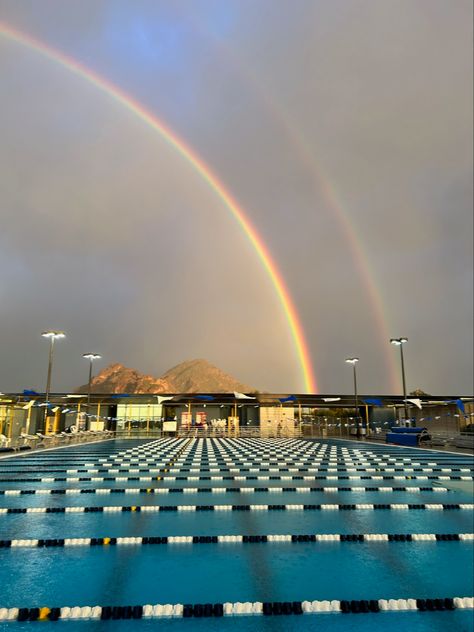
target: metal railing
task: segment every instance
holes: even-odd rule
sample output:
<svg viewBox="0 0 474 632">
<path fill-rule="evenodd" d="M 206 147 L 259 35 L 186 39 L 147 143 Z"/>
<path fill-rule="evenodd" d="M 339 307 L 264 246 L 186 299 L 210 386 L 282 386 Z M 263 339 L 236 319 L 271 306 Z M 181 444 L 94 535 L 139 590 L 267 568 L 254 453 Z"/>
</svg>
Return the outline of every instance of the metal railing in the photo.
<svg viewBox="0 0 474 632">
<path fill-rule="evenodd" d="M 32 450 L 94 442 L 114 438 L 115 433 L 111 431 L 79 431 L 79 432 L 48 434 L 37 433 L 33 435 L 26 434 L 22 434 L 14 439 L 7 438 L 5 435 L 0 435 L 0 454 L 9 453 L 17 451 Z"/>
</svg>

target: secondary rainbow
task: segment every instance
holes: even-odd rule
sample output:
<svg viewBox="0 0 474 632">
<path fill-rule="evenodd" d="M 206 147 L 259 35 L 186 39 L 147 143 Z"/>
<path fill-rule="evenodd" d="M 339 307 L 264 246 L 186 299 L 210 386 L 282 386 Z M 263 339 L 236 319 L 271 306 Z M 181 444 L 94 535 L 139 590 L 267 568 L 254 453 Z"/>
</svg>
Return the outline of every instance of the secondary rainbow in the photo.
<svg viewBox="0 0 474 632">
<path fill-rule="evenodd" d="M 391 336 L 391 328 L 381 289 L 377 284 L 375 271 L 371 268 L 370 261 L 362 240 L 358 233 L 355 225 L 341 200 L 336 187 L 327 174 L 314 152 L 314 147 L 309 144 L 305 136 L 283 108 L 280 102 L 274 100 L 249 65 L 242 64 L 226 41 L 219 38 L 201 21 L 194 17 L 190 22 L 197 31 L 213 41 L 219 52 L 219 56 L 226 59 L 247 85 L 262 102 L 266 110 L 286 136 L 300 161 L 311 176 L 315 192 L 321 193 L 337 222 L 348 247 L 367 295 L 378 338 L 380 350 L 383 356 L 392 391 L 398 394 L 402 389 L 396 357 L 388 343 Z"/>
<path fill-rule="evenodd" d="M 202 159 L 173 131 L 158 118 L 132 97 L 103 77 L 69 56 L 45 43 L 30 36 L 0 21 L 0 34 L 10 40 L 35 51 L 55 62 L 84 79 L 117 101 L 163 137 L 193 168 L 221 200 L 237 221 L 252 245 L 271 281 L 284 313 L 300 366 L 306 392 L 311 393 L 317 392 L 317 385 L 303 329 L 294 304 L 280 272 L 258 232 L 237 202 Z"/>
</svg>

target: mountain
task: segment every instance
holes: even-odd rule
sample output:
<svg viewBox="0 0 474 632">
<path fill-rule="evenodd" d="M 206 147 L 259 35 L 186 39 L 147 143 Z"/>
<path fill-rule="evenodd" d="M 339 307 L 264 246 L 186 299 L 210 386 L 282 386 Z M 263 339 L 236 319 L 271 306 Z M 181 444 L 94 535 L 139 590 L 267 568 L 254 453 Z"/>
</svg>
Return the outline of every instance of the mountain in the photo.
<svg viewBox="0 0 474 632">
<path fill-rule="evenodd" d="M 231 392 L 235 391 L 244 392 L 250 392 L 256 389 L 239 382 L 234 378 L 221 370 L 204 359 L 197 359 L 183 362 L 164 373 L 161 379 L 168 383 L 173 387 L 171 392 L 182 393 L 203 392 L 207 393 L 216 392 Z"/>
<path fill-rule="evenodd" d="M 96 393 L 151 393 L 170 392 L 170 385 L 161 379 L 148 375 L 142 373 L 134 369 L 128 368 L 118 362 L 110 365 L 97 374 L 92 380 L 91 385 L 91 392 Z M 84 385 L 77 389 L 77 392 L 87 392 L 88 386 Z"/>
<path fill-rule="evenodd" d="M 149 393 L 188 393 L 203 392 L 207 393 L 218 392 L 251 392 L 255 389 L 238 381 L 204 359 L 196 359 L 181 363 L 169 370 L 159 378 L 147 375 L 118 363 L 111 364 L 93 378 L 91 384 L 91 393 L 134 393 L 138 394 Z M 77 389 L 79 393 L 87 392 L 87 384 Z"/>
</svg>

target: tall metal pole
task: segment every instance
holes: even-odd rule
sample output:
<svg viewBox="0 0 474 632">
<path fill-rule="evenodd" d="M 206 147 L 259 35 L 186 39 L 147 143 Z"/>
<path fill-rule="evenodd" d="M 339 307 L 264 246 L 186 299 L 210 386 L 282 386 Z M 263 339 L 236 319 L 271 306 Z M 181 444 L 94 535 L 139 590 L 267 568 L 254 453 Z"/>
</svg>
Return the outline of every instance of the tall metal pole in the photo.
<svg viewBox="0 0 474 632">
<path fill-rule="evenodd" d="M 357 376 L 356 371 L 356 365 L 359 360 L 356 356 L 352 358 L 346 358 L 345 362 L 353 366 L 353 371 L 354 393 L 355 414 L 356 424 L 356 436 L 360 437 L 359 411 L 358 404 Z"/>
<path fill-rule="evenodd" d="M 51 388 L 52 369 L 53 361 L 54 343 L 56 338 L 60 339 L 65 337 L 65 333 L 61 331 L 53 330 L 50 330 L 42 332 L 42 337 L 49 338 L 50 342 L 49 354 L 48 369 L 46 388 L 45 397 L 45 404 L 44 421 L 46 427 L 47 414 Z"/>
<path fill-rule="evenodd" d="M 405 418 L 406 422 L 408 419 L 408 408 L 407 401 L 406 384 L 405 371 L 404 360 L 403 347 L 403 343 L 400 344 L 401 364 L 402 374 L 403 392 L 404 400 Z"/>
<path fill-rule="evenodd" d="M 87 393 L 87 406 L 86 429 L 90 425 L 91 395 L 92 383 L 93 365 L 93 361 L 102 357 L 96 353 L 86 353 L 82 356 L 89 360 L 89 371 Z"/>
<path fill-rule="evenodd" d="M 90 360 L 89 369 L 88 387 L 87 400 L 87 416 L 85 422 L 85 431 L 89 430 L 90 426 L 90 410 L 91 388 L 92 373 L 93 363 L 93 358 L 91 357 L 88 359 Z"/>
<path fill-rule="evenodd" d="M 53 360 L 54 344 L 55 338 L 53 334 L 50 338 L 49 359 L 48 366 L 48 370 L 46 388 L 45 399 L 45 403 L 49 403 L 49 398 L 51 385 L 52 369 Z M 47 407 L 45 407 L 45 414 L 47 410 Z M 46 419 L 46 413 L 45 416 Z"/>
<path fill-rule="evenodd" d="M 405 416 L 405 420 L 408 421 L 408 409 L 406 387 L 405 370 L 404 361 L 403 346 L 409 339 L 405 337 L 400 337 L 398 338 L 391 338 L 390 340 L 391 344 L 395 345 L 400 347 L 401 364 L 402 376 L 403 390 L 404 404 Z"/>
<path fill-rule="evenodd" d="M 89 358 L 90 362 L 89 369 L 88 387 L 87 402 L 87 406 L 88 414 L 90 414 L 90 409 L 91 389 L 92 374 L 93 366 L 93 358 L 91 357 Z"/>
<path fill-rule="evenodd" d="M 353 374 L 354 384 L 355 404 L 356 426 L 356 430 L 358 438 L 360 436 L 359 417 L 358 399 L 357 382 L 356 364 L 354 361 L 353 366 Z"/>
</svg>

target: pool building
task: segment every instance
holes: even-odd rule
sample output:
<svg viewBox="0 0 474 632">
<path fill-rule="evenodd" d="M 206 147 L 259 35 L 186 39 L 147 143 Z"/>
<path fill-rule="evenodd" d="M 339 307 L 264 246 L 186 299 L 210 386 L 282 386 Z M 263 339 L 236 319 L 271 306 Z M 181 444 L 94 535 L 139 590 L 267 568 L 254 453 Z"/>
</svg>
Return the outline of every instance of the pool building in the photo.
<svg viewBox="0 0 474 632">
<path fill-rule="evenodd" d="M 373 438 L 382 437 L 389 426 L 407 423 L 405 419 L 405 400 L 398 396 L 359 396 L 357 409 L 352 395 L 300 395 L 249 393 L 208 393 L 152 395 L 148 394 L 94 394 L 88 399 L 87 395 L 74 393 L 54 393 L 47 404 L 44 395 L 33 391 L 0 395 L 0 434 L 10 445 L 25 435 L 45 434 L 54 435 L 69 429 L 113 430 L 118 436 L 141 437 L 176 436 L 192 430 L 195 435 L 218 436 L 229 434 L 233 436 L 292 437 L 300 436 L 317 437 L 349 437 L 358 434 Z M 459 433 L 474 423 L 474 398 L 451 395 L 408 399 L 408 424 L 425 426 L 431 431 L 445 433 Z"/>
</svg>

